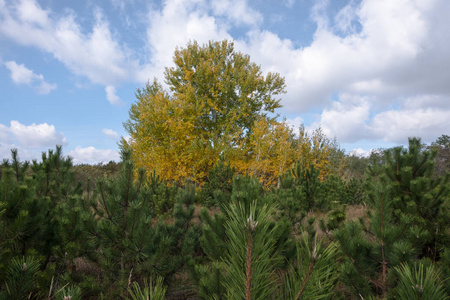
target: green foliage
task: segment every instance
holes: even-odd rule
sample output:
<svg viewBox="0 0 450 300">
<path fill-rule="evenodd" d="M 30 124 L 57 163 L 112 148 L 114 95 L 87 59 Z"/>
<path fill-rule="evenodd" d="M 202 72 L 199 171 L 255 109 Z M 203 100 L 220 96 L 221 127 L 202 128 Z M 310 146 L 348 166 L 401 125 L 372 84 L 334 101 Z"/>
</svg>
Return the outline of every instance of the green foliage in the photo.
<svg viewBox="0 0 450 300">
<path fill-rule="evenodd" d="M 441 270 L 442 270 L 443 278 L 450 278 L 450 248 L 446 248 L 441 254 L 441 260 L 439 265 Z M 445 285 L 447 294 L 450 295 L 450 280 L 447 280 Z"/>
<path fill-rule="evenodd" d="M 200 217 L 204 225 L 200 239 L 201 248 L 205 254 L 205 258 L 191 263 L 192 276 L 196 282 L 199 296 L 205 299 L 215 298 L 220 299 L 227 299 L 228 287 L 225 283 L 230 284 L 237 278 L 230 278 L 231 269 L 229 260 L 245 258 L 246 252 L 235 253 L 236 248 L 230 247 L 246 247 L 235 243 L 241 243 L 243 232 L 248 232 L 245 228 L 251 211 L 259 215 L 260 210 L 264 211 L 270 207 L 270 215 L 275 212 L 269 199 L 265 198 L 263 189 L 258 180 L 245 176 L 236 176 L 233 181 L 233 188 L 229 199 L 222 197 L 221 193 L 216 193 L 216 201 L 220 203 L 220 213 L 211 214 L 205 207 L 201 210 Z M 291 228 L 289 223 L 284 221 L 274 222 L 272 217 L 264 221 L 262 227 L 270 239 L 271 246 L 269 247 L 274 259 L 278 256 L 277 263 L 281 267 L 284 262 L 280 257 L 293 257 L 295 250 L 295 245 L 290 238 Z M 270 242 L 258 232 L 257 238 L 262 240 L 255 241 L 256 245 Z M 233 269 L 233 274 L 243 274 L 237 269 Z M 236 218 L 243 218 L 246 214 L 245 220 L 239 223 Z M 268 268 L 272 265 L 267 260 L 268 266 L 261 266 L 261 268 Z M 252 212 L 252 221 L 256 217 Z M 270 286 L 269 290 L 275 288 Z M 238 265 L 233 268 L 240 268 Z M 235 223 L 234 227 L 229 227 Z M 237 226 L 242 226 L 239 230 Z"/>
<path fill-rule="evenodd" d="M 79 287 L 64 287 L 64 288 L 56 293 L 55 294 L 55 300 L 80 300 L 82 299 L 82 295 L 81 290 Z"/>
<path fill-rule="evenodd" d="M 102 298 L 107 299 L 132 297 L 139 299 L 173 297 L 174 290 L 180 291 L 180 277 L 184 294 L 194 288 L 200 299 L 218 299 L 325 299 L 336 297 L 375 299 L 375 297 L 400 299 L 437 298 L 448 299 L 450 266 L 448 219 L 449 199 L 449 175 L 433 174 L 436 151 L 424 149 L 419 140 L 412 138 L 408 149 L 395 148 L 385 151 L 385 156 L 375 155 L 368 163 L 369 167 L 364 184 L 360 179 L 337 177 L 338 171 L 324 176 L 316 165 L 297 164 L 291 171 L 280 177 L 278 188 L 264 189 L 259 179 L 246 176 L 233 176 L 234 169 L 222 159 L 210 170 L 203 188 L 194 183 L 166 182 L 155 172 L 137 171 L 128 150 L 122 153 L 123 163 L 109 164 L 112 169 L 120 165 L 120 171 L 100 178 L 94 184 L 78 182 L 77 172 L 70 159 L 63 156 L 61 146 L 42 154 L 42 162 L 20 162 L 17 150 L 11 152 L 12 160 L 4 160 L 0 170 L 0 299 L 89 299 Z M 345 223 L 346 213 L 350 214 L 351 204 L 367 204 L 368 218 Z M 317 215 L 326 215 L 319 223 L 331 243 L 327 245 L 318 240 L 315 228 Z M 199 216 L 195 215 L 194 203 L 198 207 L 201 202 L 213 206 L 201 208 Z M 145 282 L 149 278 L 159 277 L 158 282 Z M 186 286 L 190 280 L 194 287 Z"/>
<path fill-rule="evenodd" d="M 174 205 L 177 192 L 177 186 L 173 185 L 170 186 L 159 176 L 154 172 L 152 172 L 147 176 L 146 185 L 149 190 L 151 197 L 149 204 L 150 204 L 156 216 L 160 216 L 168 213 L 172 209 Z"/>
<path fill-rule="evenodd" d="M 323 204 L 318 196 L 320 186 L 320 182 L 319 177 L 320 171 L 312 164 L 307 168 L 302 167 L 301 163 L 297 163 L 295 167 L 291 171 L 292 176 L 294 177 L 294 181 L 296 185 L 300 187 L 303 191 L 304 195 L 304 208 L 307 212 L 316 206 L 317 207 Z"/>
<path fill-rule="evenodd" d="M 302 238 L 297 244 L 297 254 L 295 262 L 291 266 L 290 270 L 285 277 L 285 283 L 283 299 L 331 299 L 333 295 L 335 286 L 338 278 L 337 265 L 338 247 L 336 243 L 332 243 L 325 247 L 316 239 L 311 243 L 307 234 L 303 234 Z"/>
<path fill-rule="evenodd" d="M 232 190 L 233 177 L 235 174 L 235 170 L 229 163 L 225 165 L 225 161 L 222 155 L 219 161 L 209 172 L 208 176 L 205 182 L 200 195 L 201 202 L 209 206 L 216 204 L 214 200 L 215 198 L 214 193 L 220 192 L 224 198 L 229 198 Z"/>
<path fill-rule="evenodd" d="M 227 290 L 227 299 L 268 299 L 275 287 L 273 275 L 280 258 L 276 252 L 274 252 L 276 239 L 275 235 L 275 231 L 269 220 L 274 211 L 274 206 L 265 205 L 258 207 L 254 201 L 247 208 L 244 203 L 234 203 L 227 209 L 229 218 L 225 226 L 226 230 L 228 252 L 224 259 L 226 276 L 225 279 L 225 286 Z"/>
<path fill-rule="evenodd" d="M 393 201 L 389 189 L 378 183 L 370 185 L 371 190 L 368 196 L 368 203 L 372 210 L 370 226 L 368 229 L 355 222 L 346 223 L 343 227 L 335 231 L 334 235 L 339 242 L 343 253 L 345 254 L 349 262 L 344 266 L 343 281 L 355 287 L 353 291 L 368 297 L 372 291 L 378 291 L 381 295 L 385 295 L 389 287 L 388 273 L 390 268 L 394 267 L 400 263 L 411 261 L 415 254 L 414 248 L 406 239 L 406 229 L 411 224 L 411 220 L 404 216 L 399 223 L 396 221 L 393 214 Z M 369 237 L 366 237 L 366 231 Z M 371 285 L 370 289 L 367 287 Z"/>
<path fill-rule="evenodd" d="M 132 300 L 161 300 L 165 299 L 165 296 L 167 288 L 164 284 L 164 279 L 161 277 L 157 277 L 156 281 L 151 280 L 147 281 L 146 279 L 144 282 L 144 288 L 141 287 L 137 282 L 133 282 L 132 287 L 128 289 Z"/>
<path fill-rule="evenodd" d="M 417 264 L 413 267 L 403 264 L 395 269 L 399 274 L 399 282 L 393 293 L 393 298 L 397 299 L 420 300 L 418 299 L 428 300 L 441 299 L 443 300 L 450 299 L 449 295 L 445 291 L 444 286 L 440 277 L 441 275 L 439 270 L 434 265 L 430 265 L 425 268 L 423 264 Z"/>
<path fill-rule="evenodd" d="M 306 195 L 304 190 L 302 186 L 298 185 L 294 178 L 291 174 L 288 173 L 280 178 L 280 187 L 272 193 L 273 201 L 277 203 L 280 208 L 279 215 L 280 213 L 280 219 L 284 219 L 288 220 L 296 231 L 300 230 L 301 223 L 306 215 L 306 210 L 305 199 Z"/>
<path fill-rule="evenodd" d="M 414 225 L 418 226 L 420 232 L 424 234 L 425 241 L 421 244 L 421 255 L 428 257 L 434 260 L 438 259 L 438 254 L 450 240 L 449 234 L 446 230 L 446 224 L 448 220 L 448 213 L 444 204 L 450 198 L 450 174 L 441 177 L 433 175 L 436 152 L 424 150 L 420 140 L 414 138 L 409 140 L 409 146 L 407 150 L 400 147 L 395 148 L 385 151 L 385 164 L 378 168 L 372 167 L 368 169 L 370 175 L 374 177 L 378 177 L 385 186 L 390 189 L 393 197 L 392 206 L 395 220 L 399 221 L 403 215 L 407 215 L 414 220 Z"/>
<path fill-rule="evenodd" d="M 409 149 L 395 148 L 385 151 L 384 166 L 375 161 L 368 167 L 368 173 L 371 177 L 365 185 L 367 197 L 366 201 L 370 208 L 370 226 L 353 222 L 348 223 L 334 233 L 341 246 L 342 251 L 348 259 L 342 267 L 343 282 L 352 287 L 353 293 L 368 296 L 373 293 L 385 297 L 392 286 L 396 275 L 390 272 L 401 264 L 410 263 L 414 260 L 425 256 L 436 260 L 443 249 L 448 240 L 443 213 L 445 213 L 444 201 L 448 200 L 448 177 L 441 178 L 432 176 L 435 153 L 423 150 L 419 139 L 409 139 Z"/>
<path fill-rule="evenodd" d="M 190 223 L 194 212 L 195 190 L 192 185 L 187 185 L 185 189 L 180 189 L 176 197 L 175 204 L 172 214 L 173 224 L 165 224 L 161 217 L 158 222 L 154 222 L 156 208 L 154 201 L 160 190 L 168 191 L 162 188 L 163 183 L 152 176 L 148 181 L 143 170 L 138 171 L 136 179 L 130 152 L 124 151 L 122 155 L 122 169 L 117 178 L 99 181 L 95 192 L 84 212 L 83 219 L 85 229 L 89 234 L 88 240 L 91 251 L 90 258 L 100 266 L 108 283 L 115 283 L 120 287 L 119 292 L 125 291 L 130 277 L 140 278 L 150 275 L 170 276 L 180 269 L 193 251 L 198 239 L 197 233 L 199 229 L 191 228 Z"/>
<path fill-rule="evenodd" d="M 73 167 L 74 173 L 74 181 L 82 183 L 83 187 L 85 190 L 89 188 L 91 189 L 95 188 L 95 184 L 97 180 L 99 180 L 104 177 L 110 178 L 115 176 L 119 173 L 120 169 L 120 163 L 115 162 L 111 161 L 106 164 L 100 163 L 95 165 L 83 164 L 76 165 Z"/>
<path fill-rule="evenodd" d="M 6 291 L 4 291 L 0 294 L 3 299 L 15 299 L 19 300 L 24 299 L 28 299 L 33 294 L 35 285 L 35 280 L 40 266 L 40 262 L 32 257 L 28 256 L 30 257 L 14 258 L 9 263 L 6 273 L 7 277 L 7 281 L 5 283 L 5 287 Z"/>
<path fill-rule="evenodd" d="M 331 211 L 327 214 L 326 221 L 324 219 L 320 219 L 319 221 L 319 225 L 322 231 L 323 231 L 328 234 L 329 232 L 334 230 L 338 228 L 344 221 L 346 218 L 346 206 L 341 206 Z"/>
</svg>

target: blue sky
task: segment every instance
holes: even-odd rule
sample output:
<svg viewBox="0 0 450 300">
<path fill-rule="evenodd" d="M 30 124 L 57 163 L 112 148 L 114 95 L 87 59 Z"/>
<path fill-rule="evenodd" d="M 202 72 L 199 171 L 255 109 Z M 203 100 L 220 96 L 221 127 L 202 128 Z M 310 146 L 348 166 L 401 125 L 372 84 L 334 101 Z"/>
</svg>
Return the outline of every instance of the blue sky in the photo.
<svg viewBox="0 0 450 300">
<path fill-rule="evenodd" d="M 449 0 L 375 0 L 348 1 L 340 0 L 222 0 L 218 1 L 190 0 L 143 1 L 139 0 L 90 0 L 82 1 L 48 0 L 0 0 L 0 158 L 9 158 L 11 148 L 18 148 L 22 159 L 38 159 L 42 152 L 61 144 L 65 153 L 73 157 L 75 163 L 96 163 L 119 159 L 117 141 L 127 135 L 121 124 L 127 120 L 129 107 L 135 102 L 134 92 L 150 79 L 157 78 L 162 82 L 164 67 L 172 66 L 172 57 L 175 47 L 184 47 L 190 39 L 206 44 L 209 40 L 233 40 L 237 50 L 250 55 L 253 62 L 261 65 L 264 72 L 276 71 L 286 78 L 287 94 L 283 95 L 281 113 L 294 127 L 303 124 L 311 130 L 320 126 L 329 137 L 335 137 L 347 153 L 357 148 L 360 154 L 376 148 L 407 144 L 407 137 L 418 136 L 428 144 L 443 134 L 450 134 L 450 8 Z"/>
</svg>

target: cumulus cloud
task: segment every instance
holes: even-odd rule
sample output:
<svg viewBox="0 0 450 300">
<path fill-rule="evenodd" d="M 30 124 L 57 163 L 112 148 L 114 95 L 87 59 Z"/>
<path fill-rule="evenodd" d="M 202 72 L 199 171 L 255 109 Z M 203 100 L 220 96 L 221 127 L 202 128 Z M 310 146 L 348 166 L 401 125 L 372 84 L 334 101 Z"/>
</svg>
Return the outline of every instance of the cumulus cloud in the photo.
<svg viewBox="0 0 450 300">
<path fill-rule="evenodd" d="M 421 108 L 414 110 L 409 110 L 397 111 L 393 110 L 382 112 L 374 117 L 371 125 L 373 129 L 373 135 L 386 141 L 390 141 L 398 143 L 404 143 L 407 137 L 421 137 L 424 141 L 429 142 L 435 139 L 442 134 L 448 132 L 450 110 L 438 110 L 431 108 Z"/>
<path fill-rule="evenodd" d="M 14 61 L 8 61 L 3 64 L 10 70 L 12 81 L 18 85 L 22 84 L 30 86 L 34 86 L 39 94 L 49 94 L 52 90 L 56 89 L 57 85 L 55 84 L 51 84 L 45 81 L 43 75 L 34 73 L 33 71 L 25 67 L 24 64 L 18 64 Z"/>
<path fill-rule="evenodd" d="M 117 132 L 111 129 L 106 129 L 106 128 L 101 131 L 109 138 L 112 139 L 116 140 L 119 136 Z"/>
<path fill-rule="evenodd" d="M 105 87 L 106 96 L 108 101 L 112 104 L 118 104 L 122 102 L 120 98 L 116 93 L 116 90 L 114 86 L 110 86 Z"/>
<path fill-rule="evenodd" d="M 67 141 L 63 134 L 59 132 L 56 132 L 54 125 L 48 125 L 47 123 L 39 124 L 34 123 L 28 126 L 20 123 L 17 121 L 11 121 L 9 131 L 18 142 L 20 146 L 34 148 L 49 147 L 53 147 L 56 145 L 64 145 Z"/>
<path fill-rule="evenodd" d="M 50 148 L 53 148 L 57 145 L 67 145 L 67 140 L 61 132 L 57 132 L 54 126 L 46 123 L 26 125 L 14 120 L 10 122 L 10 127 L 0 123 L 0 158 L 4 158 L 9 159 L 11 156 L 11 149 L 17 148 L 19 151 L 20 158 L 24 160 L 30 160 L 39 158 L 42 151 L 45 151 Z"/>
<path fill-rule="evenodd" d="M 110 150 L 105 150 L 97 149 L 91 146 L 89 147 L 85 147 L 77 146 L 75 149 L 68 152 L 68 156 L 72 157 L 75 164 L 79 164 L 83 163 L 90 164 L 106 163 L 110 161 L 116 161 L 116 162 L 120 161 L 120 156 L 118 151 Z"/>
<path fill-rule="evenodd" d="M 245 1 L 223 1 L 221 4 L 214 2 L 191 0 L 184 1 L 176 0 L 166 0 L 161 9 L 151 9 L 148 15 L 149 22 L 147 33 L 147 46 L 150 54 L 149 63 L 142 67 L 141 71 L 136 75 L 142 83 L 154 77 L 162 78 L 164 67 L 172 66 L 173 53 L 176 47 L 183 47 L 190 41 L 196 40 L 200 44 L 204 44 L 211 40 L 231 40 L 234 38 L 227 32 L 238 19 L 244 23 L 249 24 L 257 23 L 259 18 L 259 14 L 249 15 L 250 10 Z M 224 16 L 226 20 L 220 20 L 220 15 Z M 213 15 L 214 11 L 219 15 Z"/>
<path fill-rule="evenodd" d="M 107 86 L 127 79 L 137 66 L 137 62 L 131 58 L 126 48 L 119 43 L 109 29 L 109 24 L 104 18 L 101 12 L 97 10 L 94 15 L 95 22 L 90 31 L 85 33 L 76 19 L 76 15 L 68 10 L 63 16 L 59 17 L 44 9 L 34 0 L 21 0 L 4 5 L 0 11 L 0 33 L 20 44 L 27 46 L 33 46 L 52 54 L 56 59 L 60 61 L 76 75 L 85 76 L 92 82 Z"/>
<path fill-rule="evenodd" d="M 365 157 L 369 157 L 373 151 L 373 149 L 367 150 L 365 150 L 361 148 L 356 148 L 358 149 L 353 149 L 349 154 L 350 156 Z"/>
<path fill-rule="evenodd" d="M 225 0 L 221 1 L 212 1 L 212 7 L 214 15 L 225 16 L 234 23 L 238 25 L 244 24 L 249 25 L 256 25 L 262 22 L 263 18 L 261 14 L 248 6 L 247 1 L 237 0 Z"/>
<path fill-rule="evenodd" d="M 295 133 L 301 126 L 304 126 L 304 121 L 302 117 L 297 117 L 290 119 L 286 119 L 286 123 L 294 130 Z"/>
<path fill-rule="evenodd" d="M 0 123 L 0 142 L 6 142 L 9 138 L 9 134 L 10 130 L 9 127 L 6 126 Z"/>
<path fill-rule="evenodd" d="M 380 95 L 379 104 L 389 108 L 393 100 L 400 95 L 411 96 L 429 92 L 448 93 L 450 88 L 445 82 L 450 81 L 450 74 L 446 71 L 450 66 L 450 57 L 444 53 L 450 45 L 450 30 L 443 15 L 450 10 L 450 3 L 446 1 L 378 1 L 364 0 L 358 5 L 353 4 L 344 7 L 337 15 L 335 20 L 329 20 L 322 12 L 327 1 L 319 1 L 314 12 L 314 18 L 319 27 L 310 46 L 295 49 L 291 40 L 282 38 L 270 32 L 256 30 L 249 32 L 249 42 L 238 43 L 244 52 L 250 53 L 253 60 L 261 63 L 264 69 L 279 72 L 286 77 L 288 94 L 284 97 L 283 102 L 286 110 L 291 111 L 304 112 L 314 107 L 319 108 L 332 104 L 332 96 L 338 93 L 353 93 L 357 95 Z"/>
<path fill-rule="evenodd" d="M 450 2 L 441 0 L 431 1 L 380 1 L 364 0 L 357 4 L 353 0 L 330 20 L 326 14 L 328 1 L 318 1 L 311 14 L 318 26 L 311 45 L 297 49 L 289 39 L 282 39 L 271 32 L 254 30 L 248 33 L 249 40 L 238 42 L 239 47 L 256 61 L 261 62 L 263 69 L 278 72 L 286 77 L 288 94 L 283 99 L 284 111 L 290 114 L 307 112 L 313 109 L 321 111 L 312 126 L 320 126 L 329 137 L 336 136 L 340 142 L 352 143 L 362 139 L 371 140 L 383 140 L 388 142 L 405 143 L 408 136 L 419 136 L 428 142 L 447 131 L 450 125 L 450 84 L 450 72 L 450 57 L 446 52 L 450 45 L 450 27 L 445 16 L 450 10 Z"/>
<path fill-rule="evenodd" d="M 330 137 L 336 137 L 338 141 L 350 142 L 354 142 L 360 139 L 365 138 L 370 134 L 370 127 L 366 124 L 369 119 L 370 111 L 370 105 L 366 99 L 359 99 L 359 101 L 348 102 L 334 102 L 329 109 L 325 109 L 322 113 L 318 122 L 313 123 L 313 127 L 321 126 L 325 134 Z"/>
<path fill-rule="evenodd" d="M 450 111 L 449 105 L 444 103 L 443 100 L 450 100 L 448 97 L 422 96 L 403 99 L 401 104 L 398 108 L 378 111 L 374 108 L 375 104 L 371 104 L 367 99 L 363 99 L 359 102 L 348 103 L 343 96 L 340 102 L 335 102 L 330 108 L 323 111 L 318 119 L 314 124 L 316 126 L 321 125 L 324 132 L 331 137 L 336 136 L 340 142 L 353 143 L 361 139 L 372 140 L 382 140 L 386 142 L 403 144 L 407 142 L 407 137 L 421 137 L 424 142 L 430 142 L 448 131 Z"/>
<path fill-rule="evenodd" d="M 229 0 L 217 2 L 202 0 L 164 0 L 161 7 L 152 6 L 147 15 L 145 48 L 141 49 L 145 54 L 137 58 L 114 32 L 99 9 L 94 13 L 95 21 L 90 28 L 82 27 L 75 14 L 69 11 L 61 16 L 41 7 L 35 0 L 22 0 L 9 3 L 0 2 L 0 34 L 23 45 L 34 46 L 53 55 L 75 74 L 87 77 L 90 81 L 104 86 L 107 98 L 112 104 L 120 101 L 114 87 L 127 80 L 144 82 L 155 77 L 161 78 L 165 66 L 171 66 L 173 52 L 176 46 L 184 47 L 189 40 L 196 40 L 201 44 L 211 40 L 234 39 L 232 34 L 236 26 L 245 31 L 244 38 L 236 38 L 235 43 L 237 49 L 250 55 L 252 60 L 261 65 L 264 71 L 278 72 L 286 78 L 288 92 L 283 98 L 284 111 L 291 115 L 305 113 L 313 109 L 318 113 L 315 125 L 322 124 L 323 131 L 343 142 L 355 142 L 359 139 L 380 139 L 388 141 L 405 141 L 408 135 L 422 135 L 428 138 L 441 134 L 450 126 L 450 121 L 443 117 L 450 112 L 450 71 L 450 56 L 448 52 L 450 45 L 450 27 L 448 23 L 449 1 L 443 0 L 426 1 L 404 0 L 399 1 L 383 0 L 351 1 L 333 16 L 329 15 L 329 1 L 316 1 L 310 16 L 317 26 L 312 44 L 297 48 L 297 42 L 263 29 L 264 19 L 255 9 L 251 9 L 246 1 Z M 287 0 L 284 4 L 293 5 L 295 1 Z M 23 78 L 31 78 L 24 73 Z"/>
</svg>

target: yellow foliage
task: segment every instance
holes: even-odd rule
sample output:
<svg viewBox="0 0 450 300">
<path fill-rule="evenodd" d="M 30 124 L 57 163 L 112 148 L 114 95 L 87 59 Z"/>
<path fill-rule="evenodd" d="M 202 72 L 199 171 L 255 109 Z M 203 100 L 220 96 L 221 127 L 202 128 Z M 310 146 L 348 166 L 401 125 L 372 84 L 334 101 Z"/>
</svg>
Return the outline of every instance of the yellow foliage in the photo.
<svg viewBox="0 0 450 300">
<path fill-rule="evenodd" d="M 267 116 L 282 105 L 274 96 L 284 93 L 284 79 L 277 74 L 271 73 L 264 77 L 258 65 L 251 63 L 248 56 L 234 51 L 233 44 L 223 41 L 200 46 L 196 43 L 189 43 L 186 48 L 176 50 L 174 56 L 175 67 L 166 69 L 165 80 L 170 90 L 166 92 L 156 80 L 136 93 L 137 101 L 130 109 L 130 119 L 123 124 L 131 137 L 126 146 L 132 149 L 136 166 L 152 170 L 162 178 L 171 182 L 189 180 L 202 184 L 206 178 L 210 169 L 218 162 L 220 154 L 226 158 L 239 173 L 257 176 L 266 187 L 277 183 L 279 176 L 294 166 L 297 159 L 308 166 L 312 163 L 321 170 L 321 177 L 326 176 L 330 171 L 330 142 L 318 129 L 309 136 L 302 127 L 297 136 L 285 122 L 279 122 Z"/>
</svg>

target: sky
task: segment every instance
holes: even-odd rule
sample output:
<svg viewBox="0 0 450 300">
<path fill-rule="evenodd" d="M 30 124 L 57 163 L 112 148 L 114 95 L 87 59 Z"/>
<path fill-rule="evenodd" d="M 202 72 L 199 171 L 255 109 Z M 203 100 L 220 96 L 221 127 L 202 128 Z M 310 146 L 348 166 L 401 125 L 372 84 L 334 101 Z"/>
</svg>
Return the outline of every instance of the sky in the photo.
<svg viewBox="0 0 450 300">
<path fill-rule="evenodd" d="M 175 47 L 185 47 L 189 41 L 195 40 L 200 44 L 227 39 L 234 42 L 236 50 L 249 55 L 252 61 L 261 66 L 263 72 L 277 72 L 286 79 L 286 91 L 281 100 L 280 118 L 285 118 L 295 129 L 303 123 L 309 131 L 320 127 L 328 137 L 335 138 L 345 151 L 363 154 L 371 150 L 408 144 L 408 137 L 419 137 L 427 144 L 444 134 L 450 134 L 450 1 L 446 0 L 232 0 L 209 1 L 203 0 L 78 0 L 0 0 L 0 159 L 10 157 L 10 149 L 17 147 L 21 160 L 39 159 L 42 152 L 62 144 L 64 154 L 71 156 L 75 164 L 84 163 L 95 164 L 112 160 L 119 161 L 118 140 L 129 135 L 122 126 L 135 99 L 136 90 L 155 78 L 164 83 L 164 68 L 173 66 L 172 59 Z"/>
</svg>

